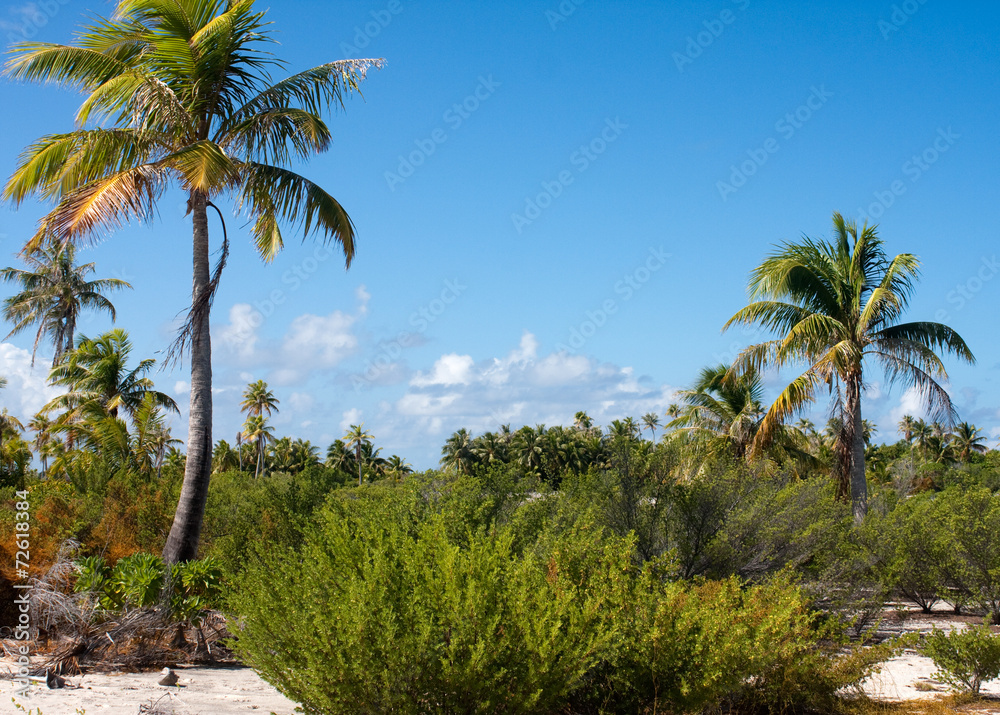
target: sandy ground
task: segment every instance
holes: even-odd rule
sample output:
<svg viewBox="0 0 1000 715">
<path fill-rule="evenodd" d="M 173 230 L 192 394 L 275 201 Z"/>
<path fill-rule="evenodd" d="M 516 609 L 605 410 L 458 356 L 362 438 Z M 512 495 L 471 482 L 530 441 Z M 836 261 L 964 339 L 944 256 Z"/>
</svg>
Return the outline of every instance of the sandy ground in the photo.
<svg viewBox="0 0 1000 715">
<path fill-rule="evenodd" d="M 32 688 L 30 698 L 18 698 L 17 702 L 26 710 L 35 709 L 42 715 L 75 715 L 82 710 L 87 715 L 138 715 L 143 712 L 182 715 L 233 715 L 249 713 L 293 715 L 296 705 L 263 680 L 254 670 L 241 667 L 193 667 L 175 669 L 179 679 L 177 687 L 158 686 L 157 681 L 163 676 L 158 672 L 123 674 L 91 674 L 67 678 L 67 688 L 50 690 L 43 684 Z M 10 680 L 0 681 L 0 713 L 20 713 L 10 702 L 15 686 Z M 0 661 L 0 672 L 6 672 L 11 664 L 9 660 Z"/>
<path fill-rule="evenodd" d="M 34 710 L 33 715 L 134 715 L 153 713 L 184 715 L 240 715 L 246 713 L 293 715 L 296 705 L 267 683 L 252 669 L 239 667 L 180 667 L 176 669 L 179 678 L 178 686 L 169 688 L 156 684 L 161 676 L 159 672 L 123 674 L 91 674 L 68 678 L 66 689 L 50 690 L 43 685 L 33 687 L 31 698 L 18 698 L 22 711 L 9 704 L 15 686 L 10 680 L 0 680 L 0 713 L 16 713 Z M 866 693 L 880 700 L 904 700 L 934 698 L 949 691 L 947 686 L 933 678 L 935 667 L 932 661 L 914 651 L 907 651 L 883 665 L 883 670 L 863 684 Z M 963 628 L 968 619 L 956 618 L 943 611 L 929 616 L 913 614 L 896 630 L 928 632 L 934 627 L 944 629 Z M 983 685 L 982 694 L 1000 697 L 1000 679 Z M 11 659 L 0 659 L 0 673 L 10 672 L 13 666 Z"/>
</svg>

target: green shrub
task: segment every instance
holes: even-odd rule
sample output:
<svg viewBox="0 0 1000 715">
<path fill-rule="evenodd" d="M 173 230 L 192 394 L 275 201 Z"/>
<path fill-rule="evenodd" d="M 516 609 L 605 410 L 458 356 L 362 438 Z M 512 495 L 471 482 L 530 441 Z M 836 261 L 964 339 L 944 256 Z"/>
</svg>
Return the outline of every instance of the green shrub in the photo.
<svg viewBox="0 0 1000 715">
<path fill-rule="evenodd" d="M 165 565 L 161 558 L 152 554 L 140 552 L 121 559 L 115 565 L 110 576 L 110 586 L 120 597 L 125 607 L 144 608 L 154 605 L 158 600 L 163 589 L 165 576 Z"/>
<path fill-rule="evenodd" d="M 171 568 L 172 591 L 171 600 L 171 612 L 176 619 L 185 622 L 198 622 L 208 610 L 216 607 L 222 595 L 222 569 L 216 560 L 210 558 L 202 560 L 174 564 Z"/>
<path fill-rule="evenodd" d="M 611 647 L 615 637 L 612 621 L 631 556 L 631 543 L 624 540 L 604 541 L 597 530 L 581 525 L 560 537 L 544 560 L 530 551 L 518 559 L 510 533 L 465 532 L 458 546 L 443 514 L 429 513 L 413 494 L 402 490 L 383 499 L 335 499 L 325 508 L 302 550 L 266 554 L 246 572 L 232 592 L 236 649 L 240 656 L 308 713 L 459 713 L 547 713 L 562 705 Z"/>
<path fill-rule="evenodd" d="M 982 683 L 997 678 L 1000 674 L 1000 637 L 993 634 L 988 626 L 984 625 L 948 633 L 937 629 L 927 636 L 922 649 L 925 654 L 932 658 L 939 671 L 935 676 L 954 687 L 978 695 Z"/>
</svg>

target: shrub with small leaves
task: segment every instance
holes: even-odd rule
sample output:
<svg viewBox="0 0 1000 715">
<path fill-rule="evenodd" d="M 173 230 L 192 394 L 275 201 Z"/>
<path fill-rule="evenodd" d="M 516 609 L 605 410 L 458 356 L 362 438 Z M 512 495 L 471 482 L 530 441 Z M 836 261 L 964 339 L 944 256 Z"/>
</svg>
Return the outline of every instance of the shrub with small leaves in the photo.
<svg viewBox="0 0 1000 715">
<path fill-rule="evenodd" d="M 940 671 L 935 675 L 953 687 L 978 695 L 982 684 L 1000 676 L 1000 636 L 993 634 L 988 626 L 982 625 L 959 631 L 946 632 L 935 628 L 927 638 L 921 650 L 932 659 Z"/>
</svg>

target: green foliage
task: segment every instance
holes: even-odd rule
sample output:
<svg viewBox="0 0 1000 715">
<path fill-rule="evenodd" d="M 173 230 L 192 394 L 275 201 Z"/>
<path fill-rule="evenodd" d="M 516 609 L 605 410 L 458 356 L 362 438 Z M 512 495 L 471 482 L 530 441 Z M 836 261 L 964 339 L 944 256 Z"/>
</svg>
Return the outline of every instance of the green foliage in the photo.
<svg viewBox="0 0 1000 715">
<path fill-rule="evenodd" d="M 630 544 L 623 540 L 603 541 L 598 530 L 579 528 L 559 537 L 545 558 L 530 552 L 516 559 L 511 533 L 468 532 L 459 539 L 449 532 L 447 508 L 436 514 L 412 492 L 402 491 L 393 498 L 334 499 L 323 511 L 300 553 L 289 550 L 263 555 L 233 589 L 232 604 L 238 615 L 236 649 L 244 659 L 309 713 L 349 712 L 362 713 L 400 712 L 527 713 L 550 711 L 560 705 L 612 645 L 612 617 L 630 559 Z"/>
<path fill-rule="evenodd" d="M 493 472 L 486 481 L 431 473 L 397 484 L 338 491 L 318 514 L 300 549 L 261 549 L 230 592 L 236 651 L 308 713 L 467 713 L 580 711 L 626 713 L 649 710 L 681 712 L 724 706 L 771 710 L 830 705 L 837 690 L 860 681 L 892 648 L 842 650 L 828 627 L 819 627 L 803 592 L 785 575 L 757 586 L 733 577 L 717 581 L 675 581 L 677 566 L 672 550 L 651 559 L 638 559 L 636 539 L 603 527 L 609 474 L 596 472 L 565 479 L 563 491 L 533 492 L 514 506 L 496 495 L 504 476 Z M 803 493 L 800 486 L 784 502 L 790 511 Z"/>
<path fill-rule="evenodd" d="M 927 636 L 922 648 L 923 652 L 932 658 L 939 671 L 936 676 L 956 688 L 978 695 L 982 683 L 997 678 L 1000 674 L 1000 636 L 993 634 L 987 625 L 971 627 L 965 630 L 946 632 L 935 628 L 933 632 Z"/>
<path fill-rule="evenodd" d="M 967 491 L 952 489 L 940 494 L 938 508 L 947 515 L 945 524 L 956 561 L 954 576 L 956 586 L 967 594 L 970 601 L 985 612 L 994 624 L 1000 624 L 1000 541 L 997 537 L 1000 532 L 1000 499 L 986 488 L 974 488 Z"/>
<path fill-rule="evenodd" d="M 153 607 L 165 597 L 169 599 L 171 615 L 176 621 L 196 623 L 208 609 L 217 607 L 222 594 L 223 574 L 219 564 L 211 559 L 178 563 L 170 568 L 169 592 L 164 590 L 167 585 L 167 567 L 160 557 L 149 553 L 139 552 L 118 561 L 112 569 L 101 556 L 83 557 L 76 562 L 78 574 L 74 589 L 77 593 L 93 593 L 101 610 L 114 612 L 126 609 L 137 609 Z"/>
<path fill-rule="evenodd" d="M 112 570 L 109 581 L 110 589 L 119 596 L 125 608 L 145 608 L 154 605 L 158 600 L 163 589 L 165 576 L 165 566 L 161 558 L 152 554 L 140 552 L 119 560 Z"/>
<path fill-rule="evenodd" d="M 220 565 L 213 559 L 208 559 L 178 563 L 171 567 L 172 594 L 170 600 L 172 613 L 177 620 L 194 623 L 200 620 L 209 609 L 216 607 L 222 596 L 223 573 Z"/>
</svg>

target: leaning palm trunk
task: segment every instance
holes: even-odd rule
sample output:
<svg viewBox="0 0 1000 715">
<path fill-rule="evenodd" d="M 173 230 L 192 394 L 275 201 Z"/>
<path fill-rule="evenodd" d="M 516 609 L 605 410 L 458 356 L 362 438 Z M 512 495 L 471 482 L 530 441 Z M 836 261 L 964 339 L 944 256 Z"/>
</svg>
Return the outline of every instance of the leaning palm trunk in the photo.
<svg viewBox="0 0 1000 715">
<path fill-rule="evenodd" d="M 212 372 L 209 310 L 207 308 L 192 316 L 191 357 L 191 385 L 189 431 L 183 486 L 174 519 L 163 553 L 164 560 L 171 564 L 196 558 L 202 520 L 206 503 L 211 472 L 212 440 Z M 193 281 L 192 306 L 198 306 L 200 296 L 210 288 L 207 211 L 207 199 L 203 193 L 194 191 L 191 197 L 193 220 Z"/>
</svg>

